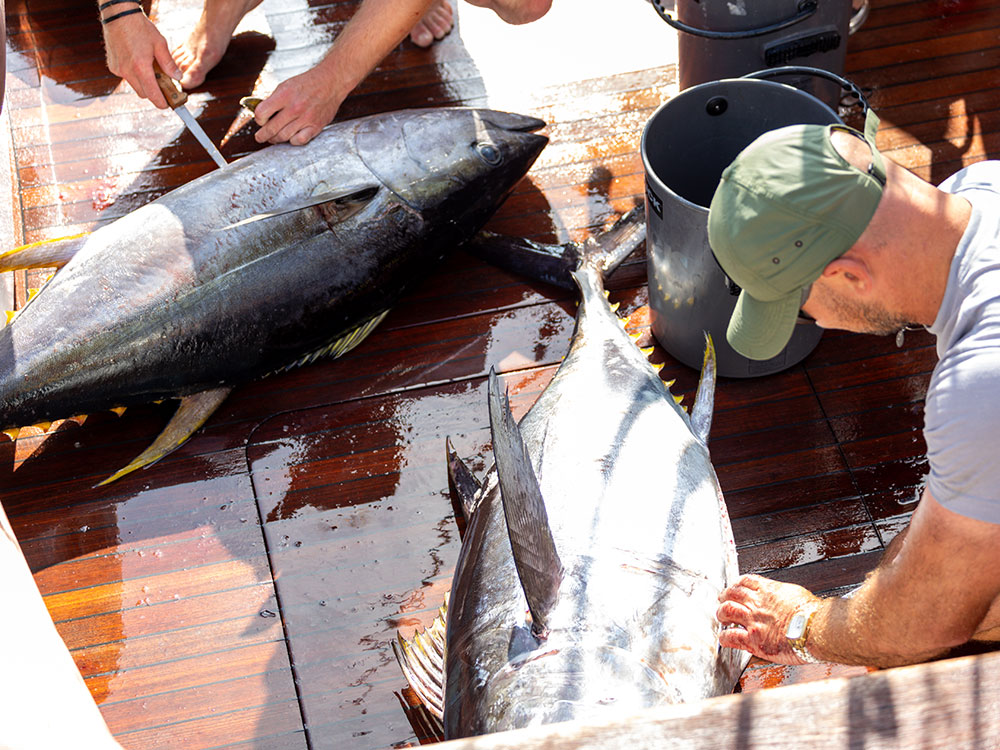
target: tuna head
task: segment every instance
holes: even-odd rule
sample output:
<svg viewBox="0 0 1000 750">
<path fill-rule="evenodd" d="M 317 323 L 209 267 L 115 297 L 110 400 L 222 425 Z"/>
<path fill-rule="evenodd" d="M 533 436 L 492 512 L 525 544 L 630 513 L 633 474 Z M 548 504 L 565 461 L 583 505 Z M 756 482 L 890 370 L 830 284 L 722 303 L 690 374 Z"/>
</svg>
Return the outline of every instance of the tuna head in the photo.
<svg viewBox="0 0 1000 750">
<path fill-rule="evenodd" d="M 548 141 L 546 137 L 533 133 L 545 125 L 541 120 L 520 115 L 484 109 L 458 109 L 404 110 L 391 116 L 360 121 L 355 134 L 357 152 L 368 169 L 403 202 L 430 221 L 438 220 L 480 227 L 529 168 Z"/>
</svg>

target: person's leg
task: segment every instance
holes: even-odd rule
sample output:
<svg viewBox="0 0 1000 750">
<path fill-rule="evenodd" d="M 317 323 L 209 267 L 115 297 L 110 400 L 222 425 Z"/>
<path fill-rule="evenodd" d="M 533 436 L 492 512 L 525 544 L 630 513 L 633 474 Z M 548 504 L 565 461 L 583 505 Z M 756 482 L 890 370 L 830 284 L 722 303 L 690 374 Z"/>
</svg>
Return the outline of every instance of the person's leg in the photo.
<svg viewBox="0 0 1000 750">
<path fill-rule="evenodd" d="M 51 619 L 4 511 L 0 505 L 0 578 L 3 594 L 4 613 L 0 621 L 0 662 L 3 666 L 0 682 L 0 704 L 4 718 L 0 723 L 0 747 L 22 750 L 83 747 L 96 750 L 122 750 L 111 734 L 73 660 Z"/>
<path fill-rule="evenodd" d="M 205 0 L 203 11 L 194 29 L 186 41 L 171 53 L 183 72 L 180 83 L 183 88 L 190 89 L 203 83 L 208 73 L 220 62 L 239 23 L 245 15 L 259 5 L 262 0 Z M 453 26 L 453 9 L 448 0 L 434 0 L 433 4 L 414 26 L 410 35 L 413 42 L 419 46 L 425 47 L 448 34 Z"/>
<path fill-rule="evenodd" d="M 259 5 L 262 0 L 206 0 L 201 15 L 193 30 L 186 41 L 172 52 L 173 56 L 183 73 L 180 83 L 184 89 L 194 88 L 202 83 L 209 72 L 222 58 L 239 23 L 246 14 Z"/>
<path fill-rule="evenodd" d="M 471 5 L 491 9 L 502 19 L 508 23 L 515 24 L 523 24 L 535 21 L 544 16 L 550 8 L 552 0 L 467 0 Z"/>
</svg>

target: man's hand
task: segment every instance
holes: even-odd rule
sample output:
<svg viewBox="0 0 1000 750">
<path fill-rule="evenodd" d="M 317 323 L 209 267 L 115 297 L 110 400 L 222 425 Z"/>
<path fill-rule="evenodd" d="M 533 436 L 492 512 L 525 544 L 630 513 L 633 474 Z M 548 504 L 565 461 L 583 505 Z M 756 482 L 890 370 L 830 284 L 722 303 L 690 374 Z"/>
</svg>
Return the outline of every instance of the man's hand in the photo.
<svg viewBox="0 0 1000 750">
<path fill-rule="evenodd" d="M 114 74 L 124 79 L 141 98 L 147 99 L 159 109 L 168 108 L 168 103 L 157 85 L 153 69 L 154 59 L 168 75 L 178 80 L 182 73 L 170 54 L 167 42 L 154 25 L 143 13 L 137 13 L 117 19 L 102 27 L 104 36 L 108 68 Z M 116 5 L 104 12 L 105 17 L 110 17 L 120 6 Z"/>
<path fill-rule="evenodd" d="M 254 110 L 255 120 L 261 127 L 255 135 L 255 140 L 260 143 L 274 143 L 289 142 L 293 145 L 304 145 L 317 135 L 321 129 L 333 120 L 346 95 L 333 93 L 336 89 L 327 78 L 324 67 L 317 67 L 286 80 L 277 86 L 272 94 L 261 102 Z"/>
<path fill-rule="evenodd" d="M 745 575 L 720 595 L 720 605 L 716 615 L 725 629 L 720 633 L 719 641 L 722 646 L 745 650 L 761 658 L 781 664 L 794 665 L 806 663 L 795 654 L 786 636 L 789 624 L 796 611 L 802 608 L 815 606 L 821 601 L 808 591 L 797 585 L 779 582 L 754 575 Z"/>
</svg>

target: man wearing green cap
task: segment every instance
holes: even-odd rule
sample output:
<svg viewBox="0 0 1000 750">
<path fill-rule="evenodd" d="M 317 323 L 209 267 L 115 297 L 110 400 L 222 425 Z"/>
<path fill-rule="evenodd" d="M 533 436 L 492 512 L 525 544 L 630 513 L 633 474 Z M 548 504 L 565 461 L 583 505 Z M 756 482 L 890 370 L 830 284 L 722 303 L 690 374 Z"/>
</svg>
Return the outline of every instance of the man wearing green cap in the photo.
<svg viewBox="0 0 1000 750">
<path fill-rule="evenodd" d="M 724 172 L 711 204 L 708 223 L 710 245 L 722 268 L 742 289 L 727 332 L 728 342 L 745 357 L 767 360 L 786 346 L 799 319 L 812 320 L 821 327 L 888 335 L 914 324 L 925 325 L 937 338 L 938 360 L 926 395 L 924 432 L 930 469 L 920 502 L 906 530 L 891 542 L 881 563 L 849 597 L 820 599 L 801 587 L 748 574 L 722 594 L 717 616 L 724 627 L 719 642 L 786 665 L 823 661 L 884 667 L 924 661 L 973 640 L 1000 641 L 1000 467 L 996 459 L 995 436 L 1000 419 L 1000 162 L 984 162 L 965 168 L 937 188 L 880 155 L 874 145 L 875 120 L 871 119 L 864 134 L 840 125 L 796 125 L 767 133 L 748 146 Z"/>
</svg>

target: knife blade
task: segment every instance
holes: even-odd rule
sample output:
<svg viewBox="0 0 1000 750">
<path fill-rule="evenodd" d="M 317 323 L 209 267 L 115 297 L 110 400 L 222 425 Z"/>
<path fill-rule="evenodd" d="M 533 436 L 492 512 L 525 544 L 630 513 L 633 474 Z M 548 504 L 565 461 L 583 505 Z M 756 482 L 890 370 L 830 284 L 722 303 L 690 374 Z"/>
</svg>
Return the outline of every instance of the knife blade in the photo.
<svg viewBox="0 0 1000 750">
<path fill-rule="evenodd" d="M 227 166 L 226 160 L 195 119 L 185 105 L 188 98 L 187 94 L 180 89 L 173 80 L 162 71 L 158 64 L 154 62 L 154 71 L 157 83 L 168 104 L 180 118 L 187 128 L 191 132 L 213 160 L 221 168 Z"/>
</svg>

